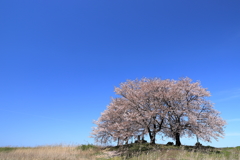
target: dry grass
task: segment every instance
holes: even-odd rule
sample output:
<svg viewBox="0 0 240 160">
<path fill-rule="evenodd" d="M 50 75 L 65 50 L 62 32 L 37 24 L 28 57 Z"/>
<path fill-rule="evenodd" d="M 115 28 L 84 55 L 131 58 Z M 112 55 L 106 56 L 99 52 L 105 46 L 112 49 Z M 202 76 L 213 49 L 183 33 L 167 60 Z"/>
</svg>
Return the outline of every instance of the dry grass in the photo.
<svg viewBox="0 0 240 160">
<path fill-rule="evenodd" d="M 236 156 L 236 154 L 231 154 L 228 156 L 227 156 L 224 154 L 210 154 L 198 152 L 178 151 L 170 150 L 168 150 L 164 152 L 154 151 L 156 152 L 149 152 L 142 154 L 138 155 L 140 156 L 135 156 L 131 158 L 128 159 L 131 160 L 240 160 L 240 156 L 239 152 Z M 122 159 L 124 159 L 123 156 Z"/>
<path fill-rule="evenodd" d="M 200 149 L 201 150 L 191 149 L 187 149 L 183 147 L 178 148 L 169 148 L 165 147 L 163 148 L 158 149 L 160 150 L 152 151 L 147 151 L 138 153 L 134 153 L 130 154 L 127 157 L 126 155 L 122 157 L 122 159 L 137 160 L 240 160 L 240 148 L 221 148 L 223 149 L 218 148 Z"/>
<path fill-rule="evenodd" d="M 57 146 L 45 146 L 30 148 L 17 148 L 12 150 L 6 151 L 1 151 L 0 154 L 0 160 L 94 160 L 101 156 L 101 147 L 97 148 L 85 150 L 82 150 L 75 146 L 67 146 L 59 145 Z"/>
<path fill-rule="evenodd" d="M 71 145 L 67 146 L 61 145 L 55 146 L 44 146 L 29 148 L 0 148 L 0 160 L 107 160 L 105 159 L 114 160 L 120 160 L 124 159 L 135 160 L 240 160 L 240 148 L 226 148 L 222 149 L 216 148 L 210 148 L 206 150 L 195 150 L 191 148 L 180 148 L 172 146 L 159 146 L 155 149 L 147 145 L 139 147 L 140 146 L 133 146 L 126 148 L 116 148 L 112 147 L 105 149 L 103 147 L 90 145 L 76 146 Z M 118 156 L 113 157 L 114 154 Z"/>
</svg>

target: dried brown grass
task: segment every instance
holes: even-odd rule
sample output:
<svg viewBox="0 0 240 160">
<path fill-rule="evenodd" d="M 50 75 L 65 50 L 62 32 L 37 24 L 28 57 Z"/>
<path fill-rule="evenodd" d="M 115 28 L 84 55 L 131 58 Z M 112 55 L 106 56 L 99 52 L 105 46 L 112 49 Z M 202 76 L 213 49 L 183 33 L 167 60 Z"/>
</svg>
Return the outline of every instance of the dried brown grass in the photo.
<svg viewBox="0 0 240 160">
<path fill-rule="evenodd" d="M 96 157 L 103 155 L 101 152 L 100 148 L 86 150 L 84 151 L 80 149 L 79 148 L 78 150 L 76 146 L 67 146 L 60 145 L 56 146 L 43 146 L 31 148 L 18 148 L 14 150 L 10 151 L 4 151 L 0 152 L 0 160 L 94 160 L 98 158 Z"/>
<path fill-rule="evenodd" d="M 190 151 L 181 149 L 177 150 L 174 150 L 170 149 L 165 151 L 161 150 L 157 151 L 152 151 L 146 152 L 137 156 L 132 155 L 132 157 L 128 159 L 131 160 L 240 160 L 240 150 L 236 149 L 219 149 L 219 152 L 205 151 L 195 151 L 197 150 Z"/>
<path fill-rule="evenodd" d="M 0 160 L 104 160 L 108 159 L 111 160 L 120 160 L 124 159 L 135 160 L 240 160 L 240 148 L 234 148 L 216 149 L 209 151 L 198 151 L 194 150 L 190 151 L 183 148 L 178 149 L 173 147 L 167 148 L 163 146 L 158 150 L 152 151 L 154 150 L 147 150 L 143 152 L 142 151 L 138 152 L 133 152 L 128 157 L 123 154 L 119 157 L 119 150 L 108 150 L 112 148 L 105 149 L 99 146 L 93 148 L 89 148 L 85 150 L 82 150 L 81 147 L 70 145 L 66 146 L 62 145 L 57 145 L 53 146 L 42 146 L 30 148 L 19 148 L 7 150 L 0 150 Z"/>
</svg>

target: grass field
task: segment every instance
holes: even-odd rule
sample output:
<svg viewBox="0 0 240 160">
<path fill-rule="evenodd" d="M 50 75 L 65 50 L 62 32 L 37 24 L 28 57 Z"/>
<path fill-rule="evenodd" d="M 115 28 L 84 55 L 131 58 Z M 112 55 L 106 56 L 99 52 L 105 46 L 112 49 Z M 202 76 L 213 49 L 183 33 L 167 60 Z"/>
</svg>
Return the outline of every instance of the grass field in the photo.
<svg viewBox="0 0 240 160">
<path fill-rule="evenodd" d="M 137 144 L 132 144 L 119 147 L 104 147 L 92 145 L 87 145 L 76 146 L 72 145 L 60 145 L 50 146 L 28 147 L 4 147 L 0 148 L 0 160 L 108 160 L 120 160 L 124 159 L 135 160 L 240 160 L 240 147 L 230 148 L 216 148 L 208 146 L 202 147 L 201 149 L 197 149 L 192 146 L 181 146 L 181 147 L 161 145 Z"/>
</svg>

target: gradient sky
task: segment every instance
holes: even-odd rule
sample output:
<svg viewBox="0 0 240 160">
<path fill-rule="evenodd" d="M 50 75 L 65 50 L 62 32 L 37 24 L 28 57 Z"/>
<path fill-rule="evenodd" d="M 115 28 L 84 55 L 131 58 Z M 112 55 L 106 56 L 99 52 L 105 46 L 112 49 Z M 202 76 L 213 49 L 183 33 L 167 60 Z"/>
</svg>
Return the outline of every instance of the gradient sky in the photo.
<svg viewBox="0 0 240 160">
<path fill-rule="evenodd" d="M 226 135 L 224 139 L 203 144 L 220 147 L 240 146 L 240 8 L 240 0 L 196 0 L 192 1 L 182 0 L 147 0 L 72 0 L 68 1 L 60 0 L 0 0 L 0 127 L 0 146 L 30 146 L 64 144 L 85 144 L 94 142 L 89 136 L 91 131 L 92 121 L 97 119 L 109 103 L 111 96 L 115 97 L 114 87 L 127 80 L 146 77 L 151 78 L 158 77 L 164 79 L 178 79 L 182 77 L 188 77 L 195 81 L 199 80 L 204 88 L 208 88 L 212 95 L 210 99 L 215 105 L 215 109 L 221 112 L 221 117 L 229 122 L 225 129 Z M 189 145 L 195 145 L 196 138 L 191 139 L 182 139 L 182 144 Z M 159 139 L 156 143 L 167 143 L 168 141 Z"/>
</svg>

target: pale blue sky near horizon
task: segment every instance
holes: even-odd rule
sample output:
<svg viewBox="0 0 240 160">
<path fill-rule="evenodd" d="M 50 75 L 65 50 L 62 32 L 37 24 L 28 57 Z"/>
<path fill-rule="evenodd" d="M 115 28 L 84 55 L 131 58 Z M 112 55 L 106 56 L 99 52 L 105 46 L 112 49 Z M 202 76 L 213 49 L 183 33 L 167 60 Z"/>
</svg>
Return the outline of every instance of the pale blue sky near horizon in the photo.
<svg viewBox="0 0 240 160">
<path fill-rule="evenodd" d="M 209 99 L 215 104 L 215 109 L 221 112 L 221 117 L 228 122 L 225 131 L 226 135 L 224 139 L 203 144 L 218 147 L 231 147 L 240 146 L 240 44 L 240 1 L 214 0 L 177 1 L 145 0 L 104 0 L 100 1 L 96 0 L 69 1 L 49 0 L 33 1 L 1 0 L 0 5 L 0 118 L 1 123 L 0 146 L 30 146 L 64 144 L 81 144 L 94 143 L 93 139 L 89 138 L 91 129 L 94 125 L 92 121 L 98 119 L 100 115 L 106 108 L 110 101 L 110 97 L 114 96 L 114 87 L 127 80 L 146 77 L 151 78 L 158 77 L 164 79 L 178 79 L 182 77 L 190 77 L 194 82 L 199 80 L 204 88 L 208 88 L 212 95 Z M 193 145 L 197 142 L 195 137 L 191 139 L 181 138 L 182 144 Z M 168 139 L 164 141 L 160 139 L 156 143 L 168 143 Z"/>
</svg>

